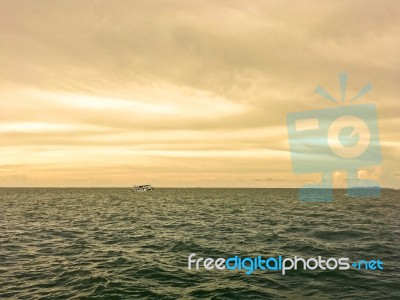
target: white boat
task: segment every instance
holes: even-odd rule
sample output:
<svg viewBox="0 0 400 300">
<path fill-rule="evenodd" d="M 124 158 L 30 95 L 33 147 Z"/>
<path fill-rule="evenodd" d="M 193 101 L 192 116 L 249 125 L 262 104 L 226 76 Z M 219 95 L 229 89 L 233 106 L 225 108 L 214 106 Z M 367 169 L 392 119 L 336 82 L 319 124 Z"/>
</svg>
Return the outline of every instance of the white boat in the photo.
<svg viewBox="0 0 400 300">
<path fill-rule="evenodd" d="M 143 192 L 152 191 L 155 189 L 150 185 L 140 185 L 136 186 L 136 185 L 132 187 L 132 190 L 135 192 Z"/>
</svg>

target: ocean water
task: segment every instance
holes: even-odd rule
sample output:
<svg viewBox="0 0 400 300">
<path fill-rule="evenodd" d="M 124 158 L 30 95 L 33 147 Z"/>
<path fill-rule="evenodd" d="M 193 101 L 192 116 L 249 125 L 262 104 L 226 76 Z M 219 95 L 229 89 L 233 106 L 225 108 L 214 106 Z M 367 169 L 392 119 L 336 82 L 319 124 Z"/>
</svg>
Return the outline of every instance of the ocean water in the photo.
<svg viewBox="0 0 400 300">
<path fill-rule="evenodd" d="M 400 191 L 384 190 L 380 200 L 354 199 L 346 197 L 344 190 L 335 190 L 333 203 L 302 203 L 297 200 L 297 189 L 160 189 L 146 193 L 134 193 L 127 189 L 20 189 L 2 188 L 0 192 L 0 298 L 21 299 L 400 299 Z M 255 270 L 251 275 L 245 275 L 244 271 L 187 270 L 187 258 L 193 252 L 199 257 L 261 256 L 308 257 L 348 257 L 352 259 L 381 259 L 384 263 L 384 270 L 308 271 L 292 270 L 283 275 L 278 271 Z"/>
</svg>

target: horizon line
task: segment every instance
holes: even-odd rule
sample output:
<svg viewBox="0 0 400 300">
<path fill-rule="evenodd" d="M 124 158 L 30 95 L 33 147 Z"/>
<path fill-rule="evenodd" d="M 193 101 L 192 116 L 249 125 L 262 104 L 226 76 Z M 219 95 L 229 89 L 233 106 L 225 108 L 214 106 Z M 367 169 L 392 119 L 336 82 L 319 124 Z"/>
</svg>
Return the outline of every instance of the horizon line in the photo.
<svg viewBox="0 0 400 300">
<path fill-rule="evenodd" d="M 0 189 L 9 189 L 13 188 L 18 189 L 25 189 L 29 188 L 36 189 L 42 189 L 46 188 L 51 189 L 51 188 L 58 189 L 131 189 L 132 187 L 104 186 L 63 186 L 0 186 Z M 184 187 L 180 186 L 162 187 L 163 186 L 157 187 L 154 188 L 161 189 L 301 189 L 301 187 L 232 187 L 222 187 L 224 186 L 218 187 Z M 345 187 L 333 187 L 330 189 L 337 190 L 345 190 L 349 188 Z M 382 189 L 400 189 L 397 187 L 379 187 Z M 380 188 L 375 186 L 369 187 L 359 187 L 362 188 Z M 322 187 L 320 188 L 314 188 L 317 189 L 329 189 L 331 188 Z"/>
</svg>

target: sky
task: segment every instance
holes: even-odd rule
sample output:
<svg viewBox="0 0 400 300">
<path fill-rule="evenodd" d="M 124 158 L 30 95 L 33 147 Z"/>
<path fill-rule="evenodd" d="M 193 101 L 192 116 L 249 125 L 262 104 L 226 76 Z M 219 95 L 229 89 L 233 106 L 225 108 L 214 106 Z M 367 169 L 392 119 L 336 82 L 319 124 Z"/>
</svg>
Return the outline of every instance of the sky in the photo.
<svg viewBox="0 0 400 300">
<path fill-rule="evenodd" d="M 400 1 L 374 1 L 194 1 L 6 1 L 0 1 L 0 186 L 21 187 L 128 187 L 134 184 L 150 184 L 161 187 L 295 187 L 320 181 L 321 174 L 293 174 L 286 125 L 286 113 L 337 107 L 314 92 L 316 87 L 321 84 L 332 96 L 340 98 L 338 74 L 346 71 L 349 75 L 347 94 L 352 96 L 369 81 L 374 90 L 357 100 L 357 104 L 374 103 L 377 108 L 383 160 L 381 165 L 359 169 L 360 178 L 374 178 L 384 187 L 400 187 L 400 83 Z M 334 171 L 334 186 L 342 187 L 346 176 L 345 169 Z"/>
</svg>

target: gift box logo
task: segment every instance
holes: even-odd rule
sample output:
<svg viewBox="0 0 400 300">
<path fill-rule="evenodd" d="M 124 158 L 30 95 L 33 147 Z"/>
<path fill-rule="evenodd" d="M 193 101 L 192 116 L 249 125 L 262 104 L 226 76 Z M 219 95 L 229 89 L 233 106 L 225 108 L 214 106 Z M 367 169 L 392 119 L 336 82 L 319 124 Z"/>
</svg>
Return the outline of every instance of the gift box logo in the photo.
<svg viewBox="0 0 400 300">
<path fill-rule="evenodd" d="M 300 189 L 299 197 L 300 201 L 311 202 L 327 202 L 332 201 L 332 173 L 338 170 L 347 170 L 347 195 L 351 197 L 380 197 L 380 185 L 375 181 L 356 178 L 360 168 L 381 164 L 382 159 L 376 108 L 373 103 L 353 105 L 352 102 L 372 90 L 372 86 L 368 83 L 353 97 L 349 101 L 345 101 L 345 96 L 347 81 L 347 74 L 342 72 L 339 76 L 341 89 L 342 103 L 337 107 L 317 110 L 289 113 L 287 115 L 287 124 L 293 171 L 295 174 L 322 173 L 322 183 L 307 185 Z M 316 92 L 330 101 L 340 104 L 322 87 L 318 86 Z"/>
</svg>

